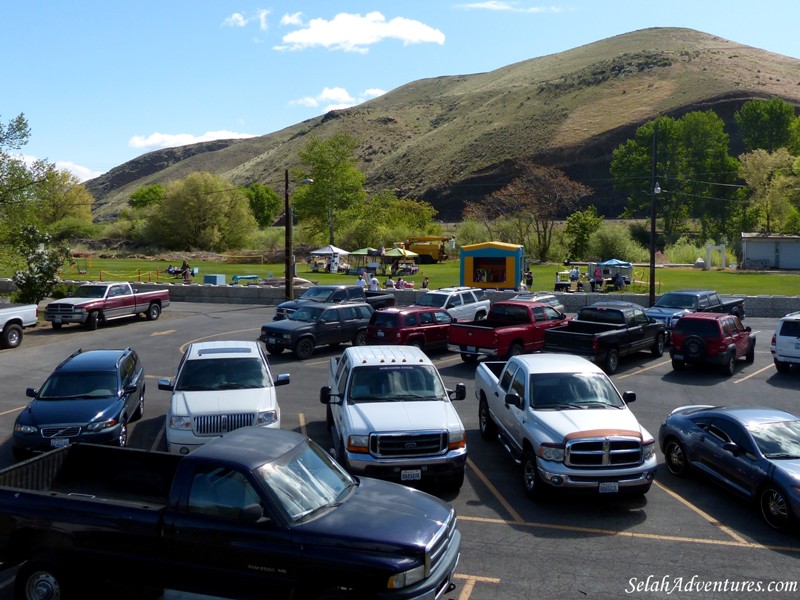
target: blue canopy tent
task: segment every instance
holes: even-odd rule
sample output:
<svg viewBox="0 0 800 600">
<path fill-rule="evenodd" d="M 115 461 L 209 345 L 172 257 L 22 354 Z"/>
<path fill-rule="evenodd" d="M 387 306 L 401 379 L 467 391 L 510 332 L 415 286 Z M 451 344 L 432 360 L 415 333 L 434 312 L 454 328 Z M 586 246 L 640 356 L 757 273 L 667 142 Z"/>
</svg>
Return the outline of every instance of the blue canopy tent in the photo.
<svg viewBox="0 0 800 600">
<path fill-rule="evenodd" d="M 608 285 L 612 284 L 617 274 L 622 276 L 625 285 L 630 285 L 633 278 L 633 267 L 632 263 L 614 258 L 602 262 L 594 263 L 588 263 L 588 275 L 593 291 L 605 291 Z M 599 269 L 601 277 L 599 278 L 595 275 Z"/>
</svg>

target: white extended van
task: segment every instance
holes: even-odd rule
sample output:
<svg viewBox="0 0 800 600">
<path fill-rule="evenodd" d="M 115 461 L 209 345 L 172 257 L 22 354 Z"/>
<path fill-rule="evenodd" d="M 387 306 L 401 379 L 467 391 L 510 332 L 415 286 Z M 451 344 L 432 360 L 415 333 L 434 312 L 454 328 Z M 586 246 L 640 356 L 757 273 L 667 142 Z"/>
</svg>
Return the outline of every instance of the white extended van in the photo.
<svg viewBox="0 0 800 600">
<path fill-rule="evenodd" d="M 463 400 L 467 394 L 464 384 L 458 383 L 455 390 L 447 390 L 437 369 L 423 351 L 413 346 L 387 345 L 348 347 L 340 357 L 330 360 L 329 385 L 321 389 L 320 401 L 327 405 L 327 423 L 334 440 L 334 449 L 337 460 L 352 473 L 391 480 L 406 484 L 429 482 L 453 489 L 459 489 L 463 483 L 467 452 L 465 429 L 450 399 Z"/>
</svg>

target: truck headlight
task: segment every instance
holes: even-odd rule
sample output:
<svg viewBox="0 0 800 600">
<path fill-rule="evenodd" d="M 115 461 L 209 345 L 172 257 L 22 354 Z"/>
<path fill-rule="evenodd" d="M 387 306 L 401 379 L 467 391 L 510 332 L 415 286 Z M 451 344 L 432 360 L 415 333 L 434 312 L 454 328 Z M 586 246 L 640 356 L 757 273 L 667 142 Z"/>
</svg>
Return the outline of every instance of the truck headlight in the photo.
<svg viewBox="0 0 800 600">
<path fill-rule="evenodd" d="M 426 568 L 424 564 L 409 570 L 390 576 L 387 585 L 387 589 L 400 589 L 414 584 L 424 579 L 426 575 Z"/>
<path fill-rule="evenodd" d="M 109 428 L 115 427 L 118 423 L 117 419 L 112 418 L 104 421 L 90 423 L 86 425 L 85 430 L 91 432 L 97 432 Z"/>
<path fill-rule="evenodd" d="M 175 415 L 169 417 L 169 427 L 173 429 L 192 430 L 192 421 L 191 417 L 185 416 L 173 416 Z"/>
<path fill-rule="evenodd" d="M 544 460 L 559 462 L 564 462 L 564 446 L 553 444 L 540 444 L 537 455 Z"/>
<path fill-rule="evenodd" d="M 642 449 L 643 461 L 646 461 L 653 457 L 655 454 L 656 449 L 655 440 L 651 439 L 652 440 L 644 441 Z"/>
<path fill-rule="evenodd" d="M 348 451 L 356 453 L 368 453 L 369 435 L 352 435 L 348 437 L 347 448 Z"/>
<path fill-rule="evenodd" d="M 449 440 L 448 445 L 448 449 L 452 450 L 464 447 L 466 446 L 466 438 L 464 429 L 457 431 L 449 431 L 448 436 Z"/>
<path fill-rule="evenodd" d="M 18 433 L 27 434 L 35 434 L 39 430 L 35 426 L 16 423 L 14 427 L 14 431 Z"/>
<path fill-rule="evenodd" d="M 291 340 L 291 333 L 283 333 L 282 336 L 283 339 L 286 340 Z"/>
<path fill-rule="evenodd" d="M 259 412 L 256 419 L 256 425 L 262 426 L 271 424 L 277 422 L 278 418 L 278 410 L 270 410 L 268 411 Z"/>
</svg>

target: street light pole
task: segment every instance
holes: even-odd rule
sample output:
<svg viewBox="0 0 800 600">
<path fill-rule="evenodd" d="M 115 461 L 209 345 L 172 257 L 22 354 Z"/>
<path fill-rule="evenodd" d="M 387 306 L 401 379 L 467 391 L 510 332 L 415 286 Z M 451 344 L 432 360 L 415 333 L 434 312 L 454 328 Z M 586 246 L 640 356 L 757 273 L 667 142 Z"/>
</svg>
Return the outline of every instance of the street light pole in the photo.
<svg viewBox="0 0 800 600">
<path fill-rule="evenodd" d="M 656 195 L 661 192 L 658 182 L 656 181 L 657 161 L 657 122 L 655 122 L 653 129 L 652 152 L 652 169 L 651 192 L 650 217 L 650 239 L 649 258 L 650 262 L 649 285 L 649 306 L 655 305 L 656 280 L 656 268 L 655 264 L 656 254 Z"/>
<path fill-rule="evenodd" d="M 293 247 L 293 212 L 290 204 L 289 191 L 289 172 L 287 168 L 285 171 L 285 193 L 284 197 L 285 209 L 285 300 L 293 300 L 294 290 Z"/>
</svg>

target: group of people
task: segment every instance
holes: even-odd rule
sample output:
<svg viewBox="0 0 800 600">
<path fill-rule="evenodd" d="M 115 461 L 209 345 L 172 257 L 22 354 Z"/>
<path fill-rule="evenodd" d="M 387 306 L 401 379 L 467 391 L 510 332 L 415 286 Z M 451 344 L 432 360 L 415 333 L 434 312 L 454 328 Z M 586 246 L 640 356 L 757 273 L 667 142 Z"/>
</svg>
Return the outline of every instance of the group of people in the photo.
<svg viewBox="0 0 800 600">
<path fill-rule="evenodd" d="M 379 291 L 380 287 L 379 281 L 376 275 L 372 273 L 367 281 L 364 274 L 359 274 L 357 279 L 356 284 L 362 287 L 366 288 L 370 291 Z M 407 287 L 412 287 L 414 284 L 408 285 L 401 275 L 396 281 L 391 274 L 389 275 L 385 282 L 384 287 L 387 289 L 404 289 Z M 429 279 L 426 275 L 422 281 L 420 289 L 427 290 L 429 285 Z"/>
<path fill-rule="evenodd" d="M 193 271 L 192 269 L 186 260 L 184 260 L 179 268 L 175 267 L 170 264 L 165 272 L 176 277 L 182 277 L 184 282 L 188 283 L 193 275 Z"/>
</svg>

